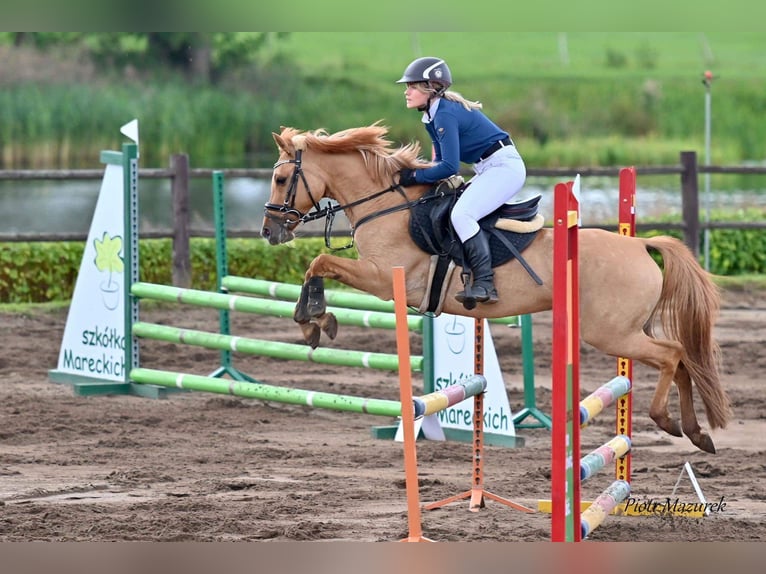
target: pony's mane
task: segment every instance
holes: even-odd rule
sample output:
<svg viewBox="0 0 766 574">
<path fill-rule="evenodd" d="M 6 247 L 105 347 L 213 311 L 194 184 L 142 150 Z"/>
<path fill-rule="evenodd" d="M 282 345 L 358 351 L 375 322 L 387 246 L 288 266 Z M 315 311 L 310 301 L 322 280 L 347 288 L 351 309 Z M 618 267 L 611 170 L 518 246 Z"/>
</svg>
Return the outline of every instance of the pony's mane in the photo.
<svg viewBox="0 0 766 574">
<path fill-rule="evenodd" d="M 302 131 L 289 127 L 283 127 L 280 135 L 293 155 L 296 149 L 312 149 L 324 153 L 339 154 L 357 151 L 361 153 L 365 164 L 371 175 L 381 180 L 390 179 L 396 172 L 405 167 L 412 168 L 426 167 L 432 165 L 419 157 L 421 147 L 418 141 L 397 147 L 387 138 L 388 128 L 377 123 L 367 126 L 348 129 L 330 134 L 323 128 L 312 131 Z"/>
</svg>

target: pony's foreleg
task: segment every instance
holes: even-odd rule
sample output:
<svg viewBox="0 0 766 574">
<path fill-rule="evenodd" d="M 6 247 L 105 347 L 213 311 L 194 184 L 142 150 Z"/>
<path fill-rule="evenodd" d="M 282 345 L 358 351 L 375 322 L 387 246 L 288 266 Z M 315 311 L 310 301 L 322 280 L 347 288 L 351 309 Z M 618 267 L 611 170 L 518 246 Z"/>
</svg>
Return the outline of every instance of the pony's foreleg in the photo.
<svg viewBox="0 0 766 574">
<path fill-rule="evenodd" d="M 677 367 L 674 379 L 678 389 L 680 411 L 681 413 L 681 425 L 683 432 L 691 441 L 695 445 L 702 450 L 712 454 L 716 453 L 715 445 L 711 437 L 701 429 L 697 419 L 693 403 L 692 388 L 692 381 L 688 371 L 682 362 Z"/>
<path fill-rule="evenodd" d="M 324 286 L 322 277 L 315 276 L 304 282 L 299 299 L 295 308 L 293 318 L 300 326 L 305 341 L 313 348 L 317 348 L 322 330 L 333 340 L 337 333 L 337 321 L 333 313 L 326 313 L 326 301 L 324 295 Z"/>
<path fill-rule="evenodd" d="M 333 340 L 338 329 L 337 321 L 333 313 L 326 312 L 326 300 L 324 294 L 324 276 L 367 292 L 372 286 L 380 286 L 384 279 L 379 275 L 377 267 L 369 262 L 338 257 L 322 253 L 313 260 L 305 274 L 301 293 L 295 309 L 293 318 L 299 324 L 305 340 L 313 349 L 318 346 L 322 330 Z"/>
</svg>

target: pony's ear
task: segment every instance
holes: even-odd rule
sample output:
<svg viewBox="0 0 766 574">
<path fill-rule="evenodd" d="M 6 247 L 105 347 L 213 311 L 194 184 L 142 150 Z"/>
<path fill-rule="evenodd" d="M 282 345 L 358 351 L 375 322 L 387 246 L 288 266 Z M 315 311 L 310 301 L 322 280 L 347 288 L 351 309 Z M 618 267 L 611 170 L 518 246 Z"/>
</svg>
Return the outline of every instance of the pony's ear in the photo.
<svg viewBox="0 0 766 574">
<path fill-rule="evenodd" d="M 283 152 L 288 153 L 289 153 L 288 147 L 284 139 L 278 134 L 272 131 L 272 135 L 274 140 L 276 144 Z"/>
</svg>

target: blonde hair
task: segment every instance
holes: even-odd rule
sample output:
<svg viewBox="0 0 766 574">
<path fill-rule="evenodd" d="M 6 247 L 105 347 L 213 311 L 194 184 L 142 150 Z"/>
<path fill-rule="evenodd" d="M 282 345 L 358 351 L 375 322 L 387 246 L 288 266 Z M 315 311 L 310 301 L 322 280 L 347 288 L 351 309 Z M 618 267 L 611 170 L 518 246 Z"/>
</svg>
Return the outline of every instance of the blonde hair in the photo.
<svg viewBox="0 0 766 574">
<path fill-rule="evenodd" d="M 454 91 L 446 91 L 441 95 L 444 99 L 460 103 L 466 110 L 481 109 L 483 106 L 481 102 L 468 100 L 459 93 Z M 429 94 L 437 94 L 438 90 L 430 86 L 429 87 L 429 82 L 418 82 L 413 85 L 418 91 Z M 433 81 L 431 84 L 442 86 L 439 82 Z"/>
</svg>

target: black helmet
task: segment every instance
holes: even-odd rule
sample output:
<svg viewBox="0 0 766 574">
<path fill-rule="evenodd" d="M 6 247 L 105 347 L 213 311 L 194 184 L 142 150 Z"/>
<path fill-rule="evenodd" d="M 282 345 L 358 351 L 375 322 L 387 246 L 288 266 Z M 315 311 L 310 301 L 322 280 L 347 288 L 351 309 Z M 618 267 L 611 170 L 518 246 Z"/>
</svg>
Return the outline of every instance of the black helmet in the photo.
<svg viewBox="0 0 766 574">
<path fill-rule="evenodd" d="M 439 82 L 445 89 L 452 84 L 452 79 L 450 70 L 445 61 L 439 58 L 431 57 L 421 57 L 410 63 L 405 70 L 402 77 L 395 83 L 426 82 Z"/>
</svg>

